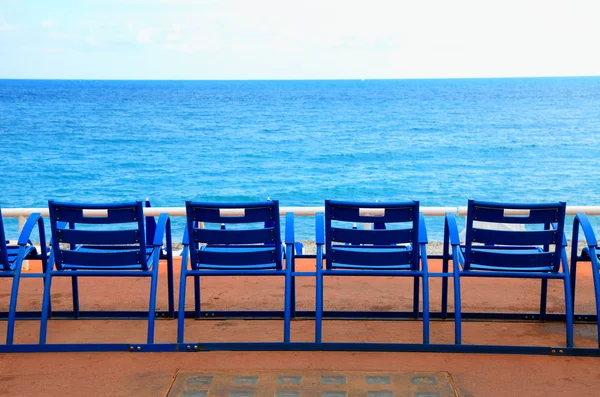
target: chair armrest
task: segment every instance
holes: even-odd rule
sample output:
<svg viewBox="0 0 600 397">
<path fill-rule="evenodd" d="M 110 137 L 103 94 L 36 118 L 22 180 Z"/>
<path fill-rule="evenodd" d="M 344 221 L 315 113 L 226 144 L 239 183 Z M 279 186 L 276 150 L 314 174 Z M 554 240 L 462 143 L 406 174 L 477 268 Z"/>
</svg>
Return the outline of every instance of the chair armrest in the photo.
<svg viewBox="0 0 600 397">
<path fill-rule="evenodd" d="M 460 238 L 457 225 L 456 220 L 454 213 L 447 212 L 445 218 L 446 228 L 449 234 L 450 242 L 452 246 L 460 246 Z"/>
<path fill-rule="evenodd" d="M 42 251 L 46 250 L 45 249 L 45 236 L 43 219 L 40 213 L 32 213 L 27 219 L 25 224 L 20 234 L 18 241 L 18 246 L 24 246 L 28 244 L 30 239 L 31 234 L 36 224 L 39 224 L 40 242 L 42 246 Z"/>
<path fill-rule="evenodd" d="M 164 213 L 160 215 L 157 224 L 155 233 L 153 241 L 153 246 L 157 247 L 161 247 L 163 244 L 163 238 L 166 234 L 170 234 L 171 230 L 170 229 L 170 219 L 168 214 Z"/>
<path fill-rule="evenodd" d="M 595 234 L 587 216 L 583 213 L 578 213 L 574 219 L 573 232 L 574 238 L 572 243 L 576 248 L 578 241 L 576 236 L 579 234 L 577 232 L 580 225 L 583 230 L 584 234 L 587 245 L 591 248 L 593 247 L 597 247 L 598 243 Z"/>
<path fill-rule="evenodd" d="M 295 243 L 294 228 L 294 213 L 289 211 L 286 215 L 285 239 L 285 244 L 288 245 L 292 245 Z"/>
<path fill-rule="evenodd" d="M 427 233 L 424 216 L 422 213 L 419 213 L 419 244 L 427 244 L 428 242 L 428 238 Z"/>
<path fill-rule="evenodd" d="M 189 240 L 187 224 L 186 225 L 184 229 L 184 233 L 182 239 L 182 245 L 187 246 L 189 245 Z"/>
<path fill-rule="evenodd" d="M 325 223 L 324 214 L 321 212 L 317 212 L 315 215 L 316 234 L 315 235 L 316 240 L 315 241 L 317 245 L 324 245 L 324 233 Z"/>
</svg>

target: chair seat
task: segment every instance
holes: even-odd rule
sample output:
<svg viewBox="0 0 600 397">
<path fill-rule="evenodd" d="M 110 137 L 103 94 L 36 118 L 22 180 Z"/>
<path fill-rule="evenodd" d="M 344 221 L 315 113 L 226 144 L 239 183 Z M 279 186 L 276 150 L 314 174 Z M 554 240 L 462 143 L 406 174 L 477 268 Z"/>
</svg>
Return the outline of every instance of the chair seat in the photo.
<svg viewBox="0 0 600 397">
<path fill-rule="evenodd" d="M 7 246 L 7 251 L 8 259 L 11 271 L 14 270 L 14 263 L 18 256 L 19 246 Z M 37 258 L 37 249 L 33 246 L 27 246 L 26 248 L 25 255 L 24 259 L 28 259 Z M 2 268 L 0 265 L 0 271 Z"/>
<path fill-rule="evenodd" d="M 377 253 L 386 253 L 409 252 L 412 250 L 412 245 L 408 244 L 409 245 L 395 246 L 354 246 L 334 245 L 330 248 L 340 251 L 360 253 L 369 253 L 376 257 Z M 333 262 L 331 270 L 339 269 L 352 270 L 411 270 L 412 268 L 410 263 L 405 263 L 394 265 L 379 265 L 359 264 L 361 265 L 339 263 Z"/>
<path fill-rule="evenodd" d="M 585 261 L 590 261 L 591 259 L 589 249 L 590 248 L 586 247 L 582 249 L 581 257 L 582 257 L 581 259 Z M 596 255 L 599 260 L 600 260 L 600 251 L 597 251 Z"/>
<path fill-rule="evenodd" d="M 478 247 L 474 246 L 471 250 L 482 252 L 492 252 L 509 255 L 530 254 L 534 254 L 544 252 L 541 247 L 533 246 L 512 246 L 508 247 L 500 246 L 484 246 Z M 552 266 L 526 267 L 515 267 L 501 266 L 483 265 L 475 263 L 471 263 L 469 269 L 469 270 L 486 271 L 496 271 L 519 272 L 546 272 L 554 270 Z M 464 257 L 465 251 L 465 247 L 461 245 L 461 251 Z"/>
<path fill-rule="evenodd" d="M 87 265 L 71 264 L 65 263 L 63 265 L 63 269 L 70 270 L 139 270 L 143 270 L 142 264 L 120 265 L 92 266 Z M 108 249 L 105 246 L 101 248 L 96 246 L 81 246 L 76 249 L 76 251 L 85 252 L 103 252 L 121 250 L 129 250 L 133 247 L 123 246 L 114 246 Z M 161 248 L 150 247 L 146 249 L 146 261 L 148 264 L 148 270 L 152 269 L 152 262 L 151 257 L 156 253 L 160 253 Z"/>
<path fill-rule="evenodd" d="M 260 252 L 276 251 L 275 250 L 274 246 L 251 246 L 253 245 L 237 246 L 207 245 L 201 247 L 201 251 L 212 253 L 220 253 L 225 254 L 229 253 L 244 254 L 250 254 Z M 277 270 L 276 263 L 254 264 L 220 264 L 198 263 L 197 266 L 192 270 L 198 270 L 202 269 L 209 270 Z"/>
</svg>

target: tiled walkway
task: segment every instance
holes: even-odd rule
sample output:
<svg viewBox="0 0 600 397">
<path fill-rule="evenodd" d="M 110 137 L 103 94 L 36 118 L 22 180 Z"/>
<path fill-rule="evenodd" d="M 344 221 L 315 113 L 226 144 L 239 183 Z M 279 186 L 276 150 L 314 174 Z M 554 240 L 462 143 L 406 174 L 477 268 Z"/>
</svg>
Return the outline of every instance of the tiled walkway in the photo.
<svg viewBox="0 0 600 397">
<path fill-rule="evenodd" d="M 208 372 L 179 372 L 167 397 L 208 397 L 212 396 L 235 397 L 453 397 L 457 395 L 451 384 L 449 375 L 444 373 L 388 372 L 342 372 L 287 370 L 283 371 L 225 372 L 212 371 Z"/>
</svg>

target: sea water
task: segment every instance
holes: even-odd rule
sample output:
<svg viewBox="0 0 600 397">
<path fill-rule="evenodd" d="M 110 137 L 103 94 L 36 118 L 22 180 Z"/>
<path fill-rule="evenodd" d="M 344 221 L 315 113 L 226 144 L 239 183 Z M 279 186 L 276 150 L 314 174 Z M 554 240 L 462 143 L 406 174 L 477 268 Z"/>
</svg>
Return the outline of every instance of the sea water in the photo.
<svg viewBox="0 0 600 397">
<path fill-rule="evenodd" d="M 0 134 L 2 141 L 0 206 L 5 207 L 45 207 L 48 199 L 93 202 L 127 201 L 149 197 L 154 206 L 183 206 L 188 199 L 223 202 L 278 199 L 281 206 L 319 206 L 326 199 L 397 201 L 419 200 L 422 206 L 462 206 L 470 199 L 525 202 L 565 201 L 570 205 L 600 205 L 599 181 L 600 168 L 600 77 L 578 77 L 570 78 L 549 78 L 319 81 L 142 81 L 0 80 Z M 314 218 L 299 218 L 296 222 L 297 240 L 314 239 Z M 440 240 L 443 232 L 441 218 L 427 219 L 430 239 Z M 176 220 L 174 240 L 179 240 L 184 224 L 181 218 Z M 9 238 L 16 237 L 16 227 L 8 231 Z"/>
</svg>

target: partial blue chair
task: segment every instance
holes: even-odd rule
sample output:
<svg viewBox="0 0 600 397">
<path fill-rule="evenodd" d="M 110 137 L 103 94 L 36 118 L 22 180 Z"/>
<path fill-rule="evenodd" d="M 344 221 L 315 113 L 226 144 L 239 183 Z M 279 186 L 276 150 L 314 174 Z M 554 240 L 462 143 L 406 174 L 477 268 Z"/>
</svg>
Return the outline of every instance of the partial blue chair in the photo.
<svg viewBox="0 0 600 397">
<path fill-rule="evenodd" d="M 54 277 L 71 277 L 73 294 L 73 313 L 75 318 L 79 318 L 79 298 L 78 277 L 149 277 L 151 281 L 149 301 L 147 343 L 154 343 L 154 326 L 156 314 L 156 294 L 158 278 L 159 260 L 162 252 L 165 235 L 170 243 L 171 226 L 168 214 L 160 214 L 152 242 L 146 243 L 144 205 L 142 201 L 105 204 L 66 203 L 50 200 L 49 208 L 52 237 L 51 263 L 46 272 L 43 300 L 40 336 L 40 344 L 46 344 L 47 320 L 51 314 L 50 305 L 51 282 Z M 123 317 L 130 318 L 127 312 L 117 312 L 112 315 L 108 312 L 106 317 Z M 168 283 L 172 284 L 172 268 L 167 273 Z M 170 295 L 169 299 L 171 307 L 174 296 Z M 172 262 L 167 261 L 167 266 L 171 268 Z M 171 246 L 167 245 L 166 250 L 172 250 Z"/>
<path fill-rule="evenodd" d="M 594 282 L 596 310 L 596 318 L 598 333 L 598 345 L 600 349 L 600 322 L 597 320 L 600 319 L 600 253 L 598 250 L 598 241 L 590 222 L 587 216 L 582 213 L 578 213 L 574 219 L 571 254 L 571 283 L 572 303 L 574 308 L 575 302 L 575 295 L 577 264 L 580 261 L 591 262 L 593 282 Z M 580 228 L 583 230 L 586 247 L 583 248 L 580 255 L 578 254 L 579 234 Z"/>
<path fill-rule="evenodd" d="M 14 336 L 14 328 L 16 316 L 16 308 L 23 261 L 26 260 L 41 260 L 44 273 L 47 267 L 47 258 L 46 243 L 43 219 L 39 213 L 34 213 L 29 216 L 20 234 L 17 245 L 9 245 L 6 239 L 3 222 L 1 208 L 0 211 L 0 277 L 13 277 L 8 316 L 8 322 L 6 340 L 7 345 L 13 344 Z M 31 242 L 30 237 L 37 223 L 40 242 L 40 252 L 38 252 Z"/>
<path fill-rule="evenodd" d="M 186 282 L 188 277 L 194 277 L 195 318 L 200 318 L 202 314 L 200 296 L 200 277 L 209 276 L 283 276 L 285 281 L 284 306 L 284 342 L 290 342 L 290 321 L 295 308 L 293 277 L 294 265 L 294 213 L 286 213 L 285 253 L 286 259 L 284 268 L 284 255 L 280 232 L 279 202 L 272 201 L 245 203 L 222 203 L 186 202 L 186 226 L 183 242 L 182 262 L 178 314 L 178 343 L 184 343 L 184 329 Z M 253 311 L 250 316 L 257 314 Z"/>
<path fill-rule="evenodd" d="M 423 283 L 423 344 L 429 344 L 429 291 L 427 253 L 426 249 L 427 235 L 423 216 L 419 211 L 419 201 L 392 203 L 371 202 L 367 203 L 325 200 L 325 213 L 316 213 L 316 317 L 315 342 L 322 343 L 322 322 L 324 313 L 323 300 L 323 285 L 325 276 L 379 276 L 414 277 L 412 318 L 419 319 L 419 280 Z M 354 223 L 373 223 L 375 227 L 370 230 L 355 228 Z M 365 311 L 361 316 L 368 319 L 370 313 Z M 325 257 L 325 268 L 323 268 L 323 257 Z"/>
<path fill-rule="evenodd" d="M 462 344 L 461 278 L 466 277 L 533 278 L 541 279 L 540 319 L 544 320 L 546 312 L 547 288 L 548 279 L 558 279 L 564 282 L 566 330 L 566 347 L 573 347 L 573 315 L 571 299 L 571 286 L 566 251 L 567 244 L 564 232 L 566 206 L 565 202 L 544 204 L 517 204 L 497 203 L 469 200 L 467 213 L 465 245 L 461 246 L 456 220 L 453 213 L 446 213 L 444 244 L 444 272 L 446 272 L 449 257 L 446 249 L 451 245 L 451 255 L 453 266 L 455 321 L 455 344 Z M 526 225 L 532 230 L 499 230 L 480 228 L 474 225 L 475 221 L 482 222 Z M 446 312 L 447 297 L 443 295 L 442 313 Z M 447 287 L 442 287 L 442 293 L 447 295 Z"/>
</svg>

